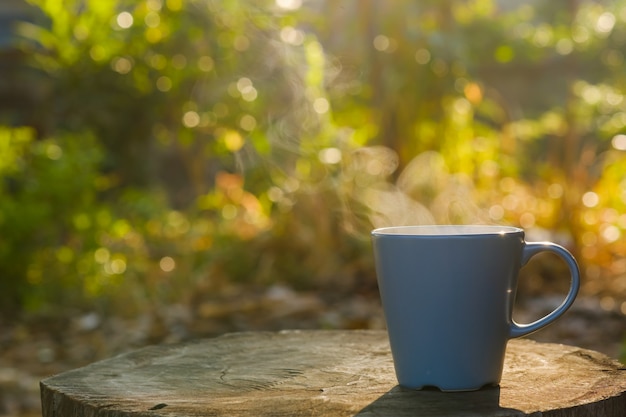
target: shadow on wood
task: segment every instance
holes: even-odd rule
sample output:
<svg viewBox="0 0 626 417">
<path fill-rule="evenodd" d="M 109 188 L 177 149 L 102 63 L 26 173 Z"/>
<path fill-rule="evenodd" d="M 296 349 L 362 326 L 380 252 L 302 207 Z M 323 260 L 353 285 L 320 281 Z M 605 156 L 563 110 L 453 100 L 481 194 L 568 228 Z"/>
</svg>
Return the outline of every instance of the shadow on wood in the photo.
<svg viewBox="0 0 626 417">
<path fill-rule="evenodd" d="M 437 417 L 489 416 L 528 416 L 523 411 L 510 408 L 501 408 L 500 403 L 500 387 L 487 387 L 477 391 L 467 392 L 444 393 L 436 389 L 428 389 L 417 391 L 405 389 L 397 385 L 377 400 L 370 404 L 358 413 L 357 417 L 389 416 L 402 417 L 416 417 L 416 410 L 420 410 L 420 416 Z"/>
</svg>

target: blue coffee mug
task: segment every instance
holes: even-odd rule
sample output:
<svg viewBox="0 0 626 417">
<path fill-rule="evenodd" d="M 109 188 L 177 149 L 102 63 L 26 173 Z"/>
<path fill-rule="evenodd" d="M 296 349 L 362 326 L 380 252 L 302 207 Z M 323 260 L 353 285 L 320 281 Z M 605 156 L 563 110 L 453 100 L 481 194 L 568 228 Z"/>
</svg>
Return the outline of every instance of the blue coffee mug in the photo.
<svg viewBox="0 0 626 417">
<path fill-rule="evenodd" d="M 533 332 L 549 324 L 562 315 L 574 303 L 580 284 L 580 274 L 575 258 L 564 248 L 552 242 L 524 242 L 524 230 L 514 227 L 471 225 L 465 226 L 446 225 L 442 226 L 412 226 L 381 228 L 372 232 L 377 277 L 397 379 L 401 386 L 417 389 L 432 385 L 444 391 L 459 391 L 476 390 L 486 385 L 496 385 L 501 380 L 507 341 Z M 565 261 L 569 268 L 571 279 L 569 292 L 563 303 L 548 315 L 530 324 L 518 324 L 512 318 L 519 270 L 533 255 L 545 251 L 555 253 Z"/>
</svg>

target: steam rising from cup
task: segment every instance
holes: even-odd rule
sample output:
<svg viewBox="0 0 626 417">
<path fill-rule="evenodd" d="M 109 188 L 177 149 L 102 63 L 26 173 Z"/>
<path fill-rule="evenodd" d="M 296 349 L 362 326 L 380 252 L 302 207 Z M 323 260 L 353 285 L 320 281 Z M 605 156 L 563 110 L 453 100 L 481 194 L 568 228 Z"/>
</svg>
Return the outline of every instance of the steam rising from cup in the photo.
<svg viewBox="0 0 626 417">
<path fill-rule="evenodd" d="M 484 210 L 475 203 L 474 189 L 472 180 L 464 174 L 451 173 L 445 161 L 439 153 L 432 151 L 425 152 L 415 157 L 398 173 L 399 161 L 397 154 L 391 149 L 379 146 L 356 149 L 347 162 L 345 168 L 344 179 L 352 182 L 351 196 L 354 205 L 362 207 L 372 227 L 376 228 L 392 226 L 445 224 L 487 224 L 492 223 Z"/>
</svg>

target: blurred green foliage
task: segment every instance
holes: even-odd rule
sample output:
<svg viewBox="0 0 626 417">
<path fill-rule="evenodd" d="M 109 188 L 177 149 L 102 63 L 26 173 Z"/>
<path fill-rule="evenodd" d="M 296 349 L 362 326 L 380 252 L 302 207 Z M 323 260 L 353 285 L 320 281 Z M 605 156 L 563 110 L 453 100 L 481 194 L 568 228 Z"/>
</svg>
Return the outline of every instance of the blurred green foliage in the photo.
<svg viewBox="0 0 626 417">
<path fill-rule="evenodd" d="M 350 1 L 102 0 L 31 0 L 45 17 L 19 26 L 20 75 L 13 74 L 16 87 L 33 100 L 31 105 L 1 113 L 0 143 L 0 300 L 5 310 L 40 309 L 55 305 L 131 309 L 155 303 L 190 300 L 238 281 L 260 284 L 282 281 L 301 287 L 322 286 L 344 291 L 374 284 L 368 234 L 373 226 L 422 222 L 456 223 L 483 222 L 521 225 L 534 236 L 560 240 L 576 253 L 588 276 L 584 291 L 603 297 L 607 308 L 626 292 L 626 250 L 622 237 L 626 228 L 626 157 L 626 74 L 623 70 L 626 46 L 626 2 L 527 2 L 517 5 L 493 1 Z"/>
</svg>

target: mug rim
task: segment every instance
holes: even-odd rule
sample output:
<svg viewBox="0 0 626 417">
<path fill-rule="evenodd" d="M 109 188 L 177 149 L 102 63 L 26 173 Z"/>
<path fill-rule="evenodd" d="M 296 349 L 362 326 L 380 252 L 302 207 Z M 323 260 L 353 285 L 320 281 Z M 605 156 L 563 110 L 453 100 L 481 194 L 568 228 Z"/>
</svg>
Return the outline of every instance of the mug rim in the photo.
<svg viewBox="0 0 626 417">
<path fill-rule="evenodd" d="M 410 225 L 408 226 L 395 226 L 376 228 L 370 233 L 374 236 L 395 236 L 418 237 L 446 237 L 481 236 L 490 236 L 520 234 L 524 234 L 524 230 L 518 227 L 497 225 Z"/>
</svg>

